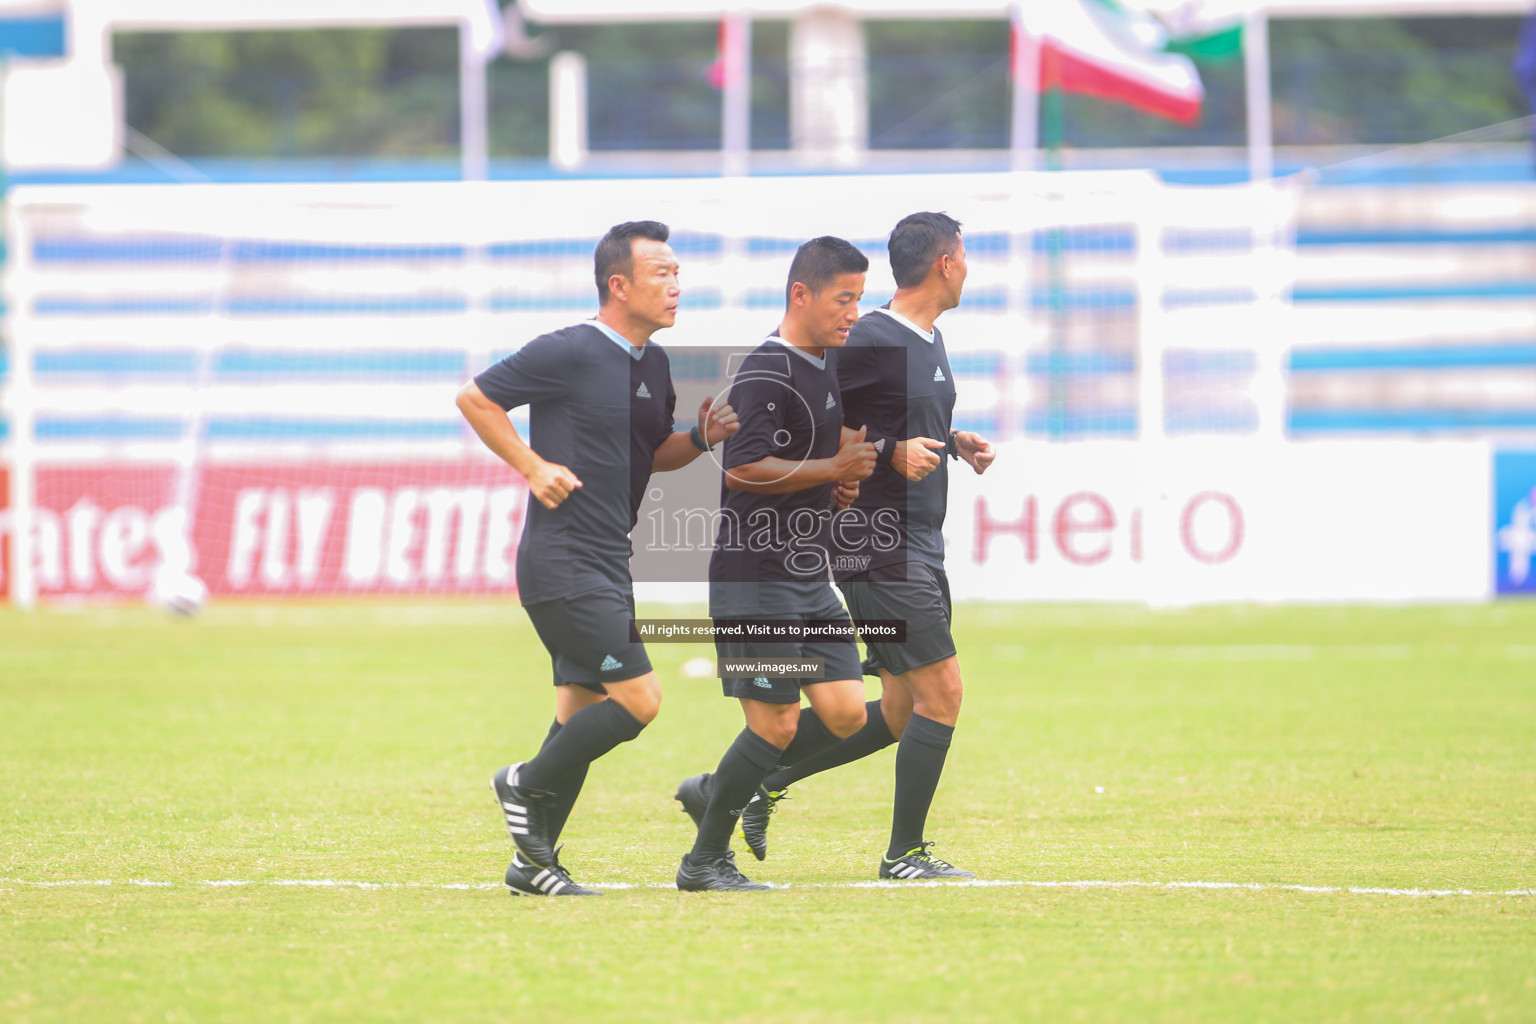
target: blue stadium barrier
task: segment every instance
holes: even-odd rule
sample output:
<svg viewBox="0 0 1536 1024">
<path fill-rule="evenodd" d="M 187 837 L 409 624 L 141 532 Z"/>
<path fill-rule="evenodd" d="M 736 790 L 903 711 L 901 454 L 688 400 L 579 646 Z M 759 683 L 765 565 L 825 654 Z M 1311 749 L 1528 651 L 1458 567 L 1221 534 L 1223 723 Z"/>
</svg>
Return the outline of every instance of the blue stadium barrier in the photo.
<svg viewBox="0 0 1536 1024">
<path fill-rule="evenodd" d="M 958 376 L 979 376 L 990 377 L 1000 373 L 1004 364 L 1004 358 L 1001 353 L 991 352 L 953 352 L 948 353 L 951 370 Z"/>
<path fill-rule="evenodd" d="M 1292 409 L 1287 422 L 1292 436 L 1326 433 L 1399 432 L 1426 433 L 1462 430 L 1536 429 L 1536 409 L 1435 409 L 1401 410 L 1299 410 Z"/>
<path fill-rule="evenodd" d="M 196 373 L 198 355 L 192 351 L 133 351 L 92 349 L 88 350 L 37 351 L 33 357 L 33 370 L 39 376 L 147 376 L 152 377 L 181 376 L 190 377 Z"/>
<path fill-rule="evenodd" d="M 296 442 L 319 443 L 353 440 L 378 441 L 429 441 L 456 440 L 462 437 L 463 424 L 456 419 L 409 421 L 326 419 L 293 419 L 259 416 L 217 416 L 205 421 L 203 439 L 209 442 L 273 443 Z M 36 421 L 36 435 L 41 441 L 88 441 L 117 443 L 182 440 L 186 434 L 186 422 L 183 418 L 134 417 L 119 415 L 91 416 L 39 414 Z"/>
<path fill-rule="evenodd" d="M 1111 355 L 1102 353 L 1036 353 L 1028 356 L 1025 363 L 1026 373 L 1033 375 L 1093 376 L 1135 373 L 1136 366 L 1135 357 Z"/>
<path fill-rule="evenodd" d="M 170 238 L 86 239 L 40 237 L 33 244 L 33 259 L 40 263 L 213 262 L 225 256 L 237 262 L 370 262 L 460 260 L 474 252 L 474 247 L 459 245 L 331 245 L 239 240 L 225 253 L 218 238 L 191 235 Z M 1456 230 L 1452 229 L 1300 228 L 1295 241 L 1299 247 L 1536 244 L 1536 228 Z M 1136 248 L 1133 229 L 1109 224 L 1102 228 L 1077 228 L 1035 232 L 1031 248 L 1036 254 L 1098 252 L 1131 253 Z M 490 244 L 483 250 L 490 258 L 590 258 L 597 238 L 555 238 Z M 1185 253 L 1247 249 L 1253 242 L 1248 229 L 1170 229 L 1164 239 L 1167 251 Z M 722 235 L 679 232 L 670 242 L 678 254 L 717 255 L 725 248 Z M 1005 255 L 1011 248 L 1010 236 L 998 231 L 966 235 L 967 250 L 972 254 Z M 800 240 L 754 237 L 745 240 L 748 255 L 767 256 L 793 254 Z M 885 253 L 885 239 L 855 239 L 855 244 L 868 253 Z"/>
<path fill-rule="evenodd" d="M 381 378 L 413 379 L 434 378 L 463 379 L 467 370 L 464 353 L 438 350 L 352 352 L 231 350 L 219 354 L 215 364 L 216 378 L 238 380 L 246 377 L 295 379 L 308 377 L 343 378 L 365 377 L 372 381 Z"/>
<path fill-rule="evenodd" d="M 1106 409 L 1094 411 L 1073 410 L 1057 418 L 1044 411 L 1026 413 L 1024 420 L 1025 434 L 1039 436 L 1106 437 L 1134 437 L 1137 430 L 1137 418 L 1134 409 Z"/>
<path fill-rule="evenodd" d="M 248 417 L 214 417 L 207 422 L 204 434 L 206 441 L 273 442 L 304 441 L 317 442 L 355 440 L 374 441 L 397 440 L 416 441 L 461 439 L 465 425 L 460 420 L 404 421 L 326 419 L 297 420 L 274 417 L 252 416 Z"/>
<path fill-rule="evenodd" d="M 1404 369 L 1503 368 L 1536 368 L 1536 343 L 1507 345 L 1481 344 L 1396 347 L 1294 349 L 1289 355 L 1289 370 L 1293 373 L 1352 371 L 1376 371 Z"/>
<path fill-rule="evenodd" d="M 489 245 L 486 250 L 488 256 L 499 259 L 516 259 L 532 257 L 555 258 L 591 257 L 599 239 L 593 238 L 569 238 L 496 243 Z"/>
<path fill-rule="evenodd" d="M 1312 227 L 1298 228 L 1297 241 L 1298 246 L 1417 245 L 1465 244 L 1480 245 L 1536 243 L 1536 228 L 1482 229 L 1415 229 L 1341 228 L 1327 229 Z"/>
<path fill-rule="evenodd" d="M 64 14 L 29 15 L 0 17 L 0 52 L 10 57 L 57 58 L 66 56 L 66 24 Z"/>
<path fill-rule="evenodd" d="M 202 177 L 218 183 L 458 181 L 463 169 L 457 158 L 417 159 L 383 158 L 297 158 L 281 159 L 192 157 L 188 161 Z M 1425 164 L 1410 157 L 1400 164 L 1351 165 L 1320 169 L 1323 185 L 1512 183 L 1536 180 L 1528 154 L 1518 151 L 1485 155 L 1461 155 L 1454 162 Z M 1214 163 L 1193 166 L 1179 148 L 1142 150 L 1136 161 L 1170 184 L 1205 185 L 1234 184 L 1249 181 L 1246 160 L 1240 150 Z M 12 185 L 53 184 L 177 184 L 169 168 L 133 158 L 102 171 L 18 171 L 11 174 Z M 491 180 L 569 180 L 570 172 L 554 169 L 545 158 L 497 158 L 490 161 L 488 175 Z M 893 172 L 921 172 L 934 170 L 932 156 L 886 149 L 882 166 Z M 600 167 L 579 175 L 590 180 L 656 177 L 658 171 L 654 164 L 631 162 L 626 166 Z M 974 171 L 1009 171 L 1010 155 L 1000 148 L 971 165 Z M 1280 154 L 1276 160 L 1275 176 L 1318 171 L 1315 165 Z M 667 176 L 717 178 L 718 163 L 709 163 L 694 172 L 667 170 Z M 1073 152 L 1074 168 L 1093 169 L 1096 153 L 1089 149 Z M 825 172 L 777 168 L 771 174 L 783 177 L 810 176 Z"/>
<path fill-rule="evenodd" d="M 35 421 L 35 436 L 41 440 L 64 441 L 173 441 L 181 439 L 185 430 L 185 422 L 179 418 L 143 418 L 120 415 L 83 416 L 39 414 Z"/>
<path fill-rule="evenodd" d="M 541 311 L 569 311 L 590 315 L 596 297 L 590 292 L 585 290 L 579 293 L 539 296 L 524 295 L 492 294 L 489 300 L 489 308 L 494 312 L 513 311 L 518 312 Z"/>
<path fill-rule="evenodd" d="M 975 432 L 985 437 L 993 437 L 998 434 L 1000 418 L 995 414 L 985 413 L 961 413 L 954 416 L 952 424 L 952 429 Z"/>
<path fill-rule="evenodd" d="M 155 298 L 128 298 L 116 297 L 104 298 L 69 296 L 40 296 L 33 304 L 33 314 L 39 316 L 70 316 L 179 315 L 207 316 L 213 313 L 213 303 L 210 298 L 198 297 L 167 296 Z"/>
<path fill-rule="evenodd" d="M 233 314 L 315 315 L 334 314 L 420 314 L 465 312 L 469 307 L 467 297 L 460 295 L 377 296 L 376 295 L 316 298 L 307 296 L 270 296 L 230 298 L 223 305 L 224 311 Z"/>
<path fill-rule="evenodd" d="M 1256 353 L 1248 350 L 1172 350 L 1165 353 L 1164 364 L 1165 373 L 1176 375 L 1228 374 L 1233 375 L 1251 374 L 1257 370 L 1258 362 Z"/>
<path fill-rule="evenodd" d="M 1508 281 L 1389 285 L 1315 284 L 1298 284 L 1293 288 L 1292 297 L 1294 302 L 1380 302 L 1404 300 L 1489 299 L 1527 299 L 1536 297 L 1536 279 Z"/>
</svg>

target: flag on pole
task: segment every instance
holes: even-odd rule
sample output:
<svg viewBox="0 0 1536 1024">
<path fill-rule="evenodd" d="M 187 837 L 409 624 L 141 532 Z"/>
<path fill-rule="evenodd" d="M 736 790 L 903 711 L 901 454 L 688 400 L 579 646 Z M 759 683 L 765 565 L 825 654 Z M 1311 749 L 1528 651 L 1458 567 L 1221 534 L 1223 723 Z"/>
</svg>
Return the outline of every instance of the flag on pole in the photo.
<svg viewBox="0 0 1536 1024">
<path fill-rule="evenodd" d="M 1022 29 L 1033 37 L 1039 48 L 1039 83 L 1042 90 L 1055 88 L 1129 105 L 1148 113 L 1187 124 L 1198 122 L 1204 93 L 1198 73 L 1187 56 L 1164 52 L 1167 32 L 1157 20 L 1114 0 L 1051 0 L 1023 6 Z M 1014 48 L 1016 71 L 1024 48 L 1015 37 Z"/>
<path fill-rule="evenodd" d="M 740 16 L 727 15 L 720 19 L 717 36 L 717 58 L 706 67 L 706 78 L 713 87 L 721 91 L 741 83 L 746 73 L 746 54 L 745 23 Z"/>
<path fill-rule="evenodd" d="M 1218 63 L 1239 59 L 1242 54 L 1245 19 L 1255 5 L 1253 0 L 1141 0 L 1143 8 L 1156 15 L 1166 28 L 1168 36 L 1166 51 L 1185 55 L 1201 62 Z"/>
</svg>

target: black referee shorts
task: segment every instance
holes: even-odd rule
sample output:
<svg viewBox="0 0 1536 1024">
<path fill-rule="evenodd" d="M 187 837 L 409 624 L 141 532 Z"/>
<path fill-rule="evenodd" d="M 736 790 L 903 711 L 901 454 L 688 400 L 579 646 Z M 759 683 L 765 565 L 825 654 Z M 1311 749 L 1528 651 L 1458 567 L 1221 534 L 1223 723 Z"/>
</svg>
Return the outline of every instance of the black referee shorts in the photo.
<svg viewBox="0 0 1536 1024">
<path fill-rule="evenodd" d="M 643 643 L 631 641 L 631 623 L 635 615 L 633 593 L 613 587 L 523 606 L 537 633 L 552 658 L 553 685 L 576 685 L 605 694 L 604 683 L 623 681 L 647 674 L 653 670 Z"/>
<path fill-rule="evenodd" d="M 803 643 L 778 643 L 716 639 L 717 658 L 723 659 L 780 658 L 822 659 L 825 670 L 816 678 L 746 677 L 726 677 L 721 680 L 724 696 L 779 704 L 799 704 L 802 686 L 821 682 L 862 679 L 857 643 L 832 639 L 819 639 Z M 826 586 L 823 600 L 805 610 L 801 619 L 810 620 L 847 621 L 847 615 L 830 586 Z M 782 614 L 770 616 L 757 616 L 742 614 L 733 618 L 785 618 Z"/>
<path fill-rule="evenodd" d="M 870 668 L 883 668 L 896 675 L 955 656 L 957 652 L 951 633 L 952 602 L 946 573 L 925 563 L 909 562 L 876 569 L 838 583 L 854 620 L 904 620 L 906 624 L 906 643 L 869 642 Z"/>
</svg>

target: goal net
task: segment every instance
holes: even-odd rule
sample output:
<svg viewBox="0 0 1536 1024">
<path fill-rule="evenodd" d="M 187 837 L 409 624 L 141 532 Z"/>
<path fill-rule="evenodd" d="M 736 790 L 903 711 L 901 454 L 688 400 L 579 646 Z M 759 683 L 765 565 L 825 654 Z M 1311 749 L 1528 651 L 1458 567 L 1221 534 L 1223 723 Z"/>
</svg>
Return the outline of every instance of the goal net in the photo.
<svg viewBox="0 0 1536 1024">
<path fill-rule="evenodd" d="M 609 225 L 654 218 L 671 225 L 684 287 L 679 325 L 657 337 L 671 352 L 681 394 L 691 373 L 687 348 L 755 343 L 778 323 L 790 255 L 804 239 L 830 233 L 855 241 L 872 259 L 864 307 L 884 303 L 894 291 L 883 242 L 897 219 L 918 209 L 945 210 L 963 222 L 971 269 L 962 304 L 941 322 L 961 394 L 955 424 L 998 441 L 1277 436 L 1284 418 L 1280 318 L 1288 290 L 1292 204 L 1283 189 L 1173 189 L 1142 172 L 1044 173 L 364 185 L 48 187 L 18 189 L 10 198 L 4 465 L 4 586 L 14 602 L 136 598 L 193 577 L 221 598 L 508 594 L 527 496 L 520 478 L 485 451 L 457 414 L 453 393 L 464 380 L 533 337 L 595 313 L 592 248 Z"/>
</svg>

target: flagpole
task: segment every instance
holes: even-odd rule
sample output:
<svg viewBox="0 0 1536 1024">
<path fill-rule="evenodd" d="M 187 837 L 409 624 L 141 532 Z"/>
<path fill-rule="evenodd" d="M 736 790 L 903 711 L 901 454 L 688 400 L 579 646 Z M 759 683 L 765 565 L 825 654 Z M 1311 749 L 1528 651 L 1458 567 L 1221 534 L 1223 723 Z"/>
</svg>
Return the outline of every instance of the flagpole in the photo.
<svg viewBox="0 0 1536 1024">
<path fill-rule="evenodd" d="M 1052 440 L 1061 440 L 1067 431 L 1069 414 L 1066 373 L 1068 314 L 1064 254 L 1065 232 L 1060 224 L 1052 224 L 1045 229 L 1050 366 L 1048 381 L 1048 433 Z M 1047 171 L 1061 170 L 1061 150 L 1064 133 L 1064 94 L 1060 84 L 1060 70 L 1054 63 L 1058 58 L 1053 53 L 1042 58 L 1053 63 L 1047 68 L 1041 96 L 1041 133 Z"/>
<path fill-rule="evenodd" d="M 488 174 L 488 73 L 489 57 L 476 51 L 471 23 L 467 19 L 459 25 L 460 138 L 461 154 L 461 179 L 468 181 L 486 180 Z"/>
<path fill-rule="evenodd" d="M 1033 322 L 1034 234 L 1030 225 L 1036 210 L 1024 176 L 1035 170 L 1039 130 L 1039 75 L 1040 43 L 1025 24 L 1023 0 L 1015 0 L 1010 9 L 1011 34 L 1010 39 L 1012 106 L 1010 130 L 1010 167 L 1016 176 L 1012 186 L 1014 223 L 1010 235 L 1010 307 L 1017 317 L 1021 342 L 1030 335 Z M 1011 383 L 1011 375 L 1005 375 L 1011 384 L 1005 390 L 1006 422 L 999 421 L 1000 436 L 1023 435 L 1027 433 L 1029 398 L 1021 396 Z M 1018 366 L 1022 380 L 1027 380 L 1026 365 L 1022 363 Z"/>
<path fill-rule="evenodd" d="M 1040 50 L 1038 41 L 1028 32 L 1024 22 L 1023 2 L 1015 2 L 1011 9 L 1013 67 L 1012 72 L 1013 95 L 1010 140 L 1010 168 L 1016 172 L 1033 170 L 1039 134 L 1039 93 L 1038 89 Z"/>
<path fill-rule="evenodd" d="M 730 13 L 722 18 L 720 36 L 720 71 L 722 94 L 722 173 L 728 177 L 745 176 L 748 172 L 750 149 L 751 51 L 751 15 L 746 13 Z"/>
<path fill-rule="evenodd" d="M 1262 6 L 1256 6 L 1246 14 L 1243 37 L 1247 123 L 1249 176 L 1251 181 L 1267 181 L 1273 177 L 1273 150 L 1270 64 L 1269 60 L 1268 13 Z"/>
</svg>

